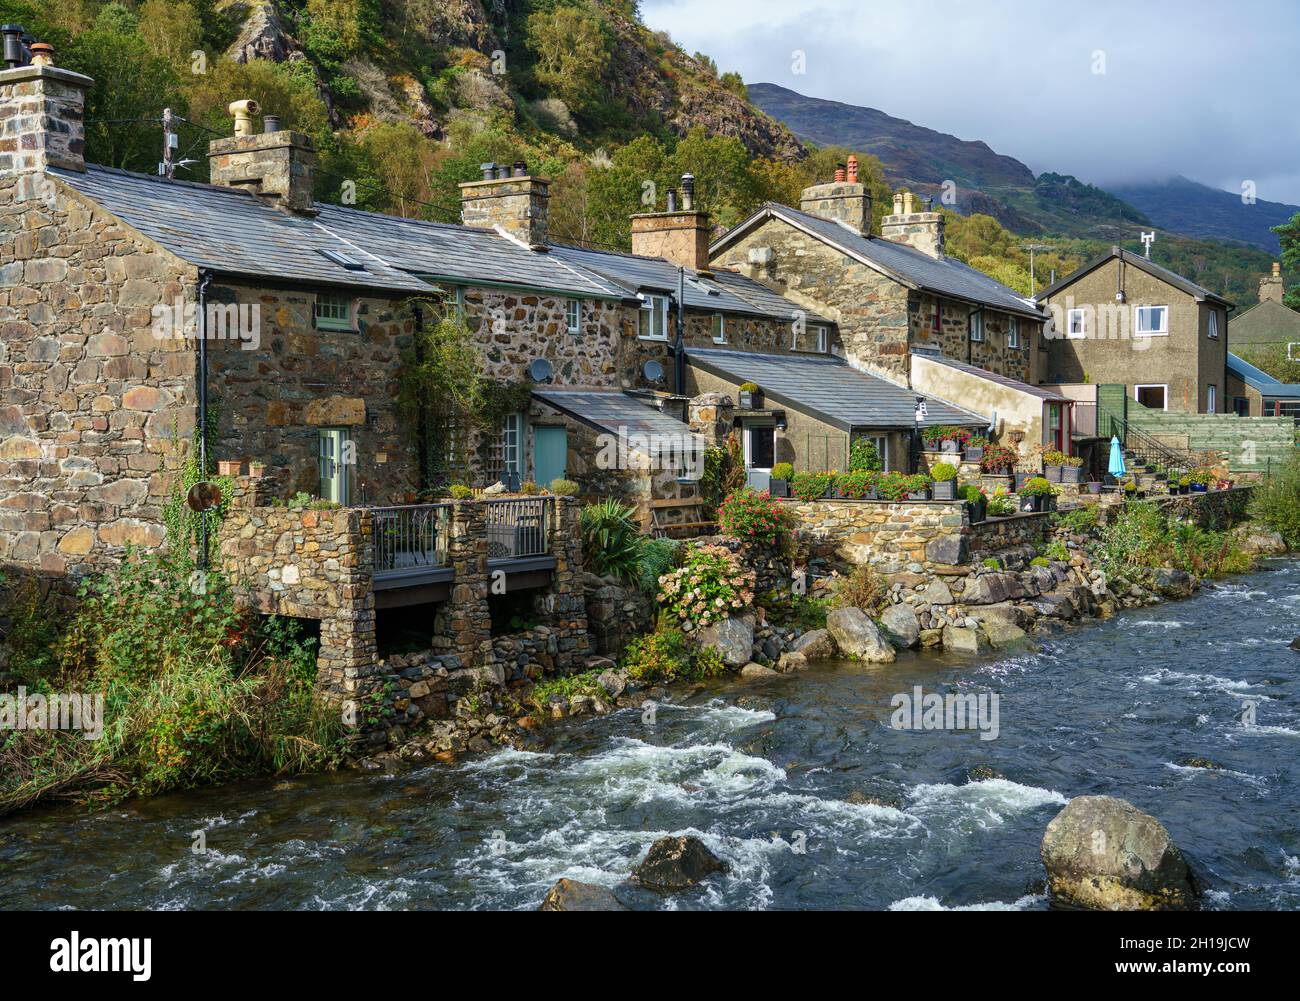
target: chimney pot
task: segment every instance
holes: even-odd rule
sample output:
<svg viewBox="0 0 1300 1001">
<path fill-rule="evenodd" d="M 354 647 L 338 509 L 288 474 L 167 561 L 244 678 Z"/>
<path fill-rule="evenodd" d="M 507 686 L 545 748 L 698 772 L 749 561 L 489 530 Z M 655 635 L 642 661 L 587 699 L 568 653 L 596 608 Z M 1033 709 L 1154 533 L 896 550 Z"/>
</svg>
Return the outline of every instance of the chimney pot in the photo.
<svg viewBox="0 0 1300 1001">
<path fill-rule="evenodd" d="M 844 164 L 838 164 L 834 173 L 834 181 L 838 183 L 846 182 L 846 168 Z"/>
<path fill-rule="evenodd" d="M 270 134 L 280 131 L 280 118 L 276 115 L 265 115 L 263 119 L 263 127 L 265 133 Z"/>
<path fill-rule="evenodd" d="M 486 162 L 479 165 L 482 180 L 492 180 L 494 175 L 495 167 L 495 163 L 491 162 Z"/>
<path fill-rule="evenodd" d="M 3 36 L 3 59 L 11 67 L 15 67 L 25 65 L 27 58 L 23 42 L 25 30 L 20 24 L 6 24 L 0 27 L 0 32 Z"/>
<path fill-rule="evenodd" d="M 694 190 L 695 180 L 694 175 L 688 172 L 683 174 L 680 178 L 682 199 L 682 209 L 689 212 L 694 210 Z"/>
<path fill-rule="evenodd" d="M 673 188 L 668 188 L 666 198 L 667 212 L 672 213 L 677 212 L 677 191 Z"/>
<path fill-rule="evenodd" d="M 847 181 L 851 183 L 858 183 L 859 179 L 859 161 L 855 155 L 849 155 L 847 162 Z"/>
<path fill-rule="evenodd" d="M 252 116 L 259 114 L 260 106 L 256 100 L 247 99 L 231 102 L 228 106 L 228 113 L 234 117 L 234 136 L 239 137 L 253 136 Z"/>
<path fill-rule="evenodd" d="M 516 160 L 513 166 L 513 173 L 515 177 L 525 177 L 528 173 L 528 168 L 526 162 L 522 160 Z"/>
<path fill-rule="evenodd" d="M 37 42 L 32 44 L 30 48 L 31 58 L 30 63 L 34 66 L 54 66 L 54 48 L 51 44 L 43 42 Z"/>
</svg>

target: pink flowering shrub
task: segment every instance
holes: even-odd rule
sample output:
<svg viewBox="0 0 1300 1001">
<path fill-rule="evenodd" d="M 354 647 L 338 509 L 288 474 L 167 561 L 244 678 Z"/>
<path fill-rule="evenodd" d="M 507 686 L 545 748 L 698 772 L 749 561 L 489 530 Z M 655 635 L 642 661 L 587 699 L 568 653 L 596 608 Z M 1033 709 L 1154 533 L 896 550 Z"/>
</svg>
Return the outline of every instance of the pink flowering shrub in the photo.
<svg viewBox="0 0 1300 1001">
<path fill-rule="evenodd" d="M 688 621 L 696 625 L 710 625 L 727 618 L 733 613 L 750 607 L 754 602 L 755 573 L 743 566 L 739 557 L 723 546 L 704 545 L 688 547 L 681 567 L 660 577 L 658 600 L 672 619 L 680 624 Z"/>
</svg>

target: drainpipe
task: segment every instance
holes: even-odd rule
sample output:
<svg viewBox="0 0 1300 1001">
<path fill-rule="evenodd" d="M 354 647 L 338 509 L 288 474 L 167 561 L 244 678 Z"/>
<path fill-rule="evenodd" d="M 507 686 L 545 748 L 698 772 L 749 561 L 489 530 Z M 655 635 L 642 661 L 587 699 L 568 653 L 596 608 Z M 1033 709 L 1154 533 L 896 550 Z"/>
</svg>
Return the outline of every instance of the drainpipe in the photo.
<svg viewBox="0 0 1300 1001">
<path fill-rule="evenodd" d="M 684 268 L 679 266 L 679 278 L 676 307 L 675 340 L 674 350 L 675 354 L 675 393 L 680 396 L 684 390 L 684 373 L 685 369 L 684 352 Z"/>
<path fill-rule="evenodd" d="M 204 269 L 199 269 L 200 279 L 198 287 L 198 345 L 199 367 L 198 379 L 199 411 L 199 462 L 200 478 L 206 479 L 208 474 L 207 423 L 208 404 L 206 339 L 207 335 L 207 316 L 206 311 L 207 291 L 212 279 L 211 273 Z M 208 522 L 206 509 L 200 512 L 200 547 L 198 564 L 199 570 L 206 570 L 208 559 Z"/>
</svg>

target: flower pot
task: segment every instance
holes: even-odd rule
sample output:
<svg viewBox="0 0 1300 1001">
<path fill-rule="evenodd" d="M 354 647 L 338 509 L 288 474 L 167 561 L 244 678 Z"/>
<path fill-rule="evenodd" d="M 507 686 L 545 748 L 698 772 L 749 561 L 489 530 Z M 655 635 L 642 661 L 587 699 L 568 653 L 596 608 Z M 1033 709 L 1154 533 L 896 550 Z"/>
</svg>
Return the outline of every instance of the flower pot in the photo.
<svg viewBox="0 0 1300 1001">
<path fill-rule="evenodd" d="M 1100 494 L 1102 485 L 1101 481 L 1088 481 L 1087 486 L 1089 494 L 1097 495 Z"/>
<path fill-rule="evenodd" d="M 984 447 L 965 447 L 963 457 L 965 462 L 978 462 L 982 460 L 984 453 Z"/>
<path fill-rule="evenodd" d="M 927 500 L 931 499 L 931 492 L 929 488 L 918 491 L 909 492 L 906 496 L 906 499 L 911 500 Z"/>
<path fill-rule="evenodd" d="M 1062 466 L 1045 464 L 1044 467 L 1044 476 L 1049 482 L 1058 483 L 1062 482 Z"/>
<path fill-rule="evenodd" d="M 265 463 L 259 462 L 249 462 L 249 476 L 255 478 L 261 478 L 265 476 L 266 472 L 266 467 Z"/>
<path fill-rule="evenodd" d="M 242 468 L 242 461 L 229 461 L 223 460 L 217 462 L 218 474 L 222 476 L 239 476 Z"/>
<path fill-rule="evenodd" d="M 1199 493 L 1208 492 L 1208 485 L 1203 484 L 1194 483 L 1190 485 L 1191 492 Z"/>
<path fill-rule="evenodd" d="M 967 505 L 970 523 L 975 524 L 982 523 L 986 518 L 986 503 L 977 503 L 968 501 Z"/>
<path fill-rule="evenodd" d="M 1083 482 L 1083 473 L 1082 466 L 1067 465 L 1061 467 L 1061 478 L 1060 482 L 1076 484 Z"/>
<path fill-rule="evenodd" d="M 782 498 L 790 497 L 788 481 L 775 478 L 771 478 L 769 488 L 771 497 Z"/>
<path fill-rule="evenodd" d="M 1018 493 L 1028 481 L 1038 475 L 1037 473 L 1016 471 L 1014 474 L 1014 487 L 1013 492 Z"/>
<path fill-rule="evenodd" d="M 738 397 L 739 401 L 738 406 L 742 409 L 746 410 L 753 409 L 754 403 L 754 394 L 750 391 L 738 391 Z"/>
<path fill-rule="evenodd" d="M 1026 513 L 1034 513 L 1046 510 L 1045 503 L 1048 498 L 1043 496 L 1031 495 L 1020 496 L 1019 503 L 1019 511 Z"/>
<path fill-rule="evenodd" d="M 936 481 L 933 485 L 932 491 L 934 500 L 954 500 L 956 497 L 956 480 L 948 480 L 946 481 Z"/>
<path fill-rule="evenodd" d="M 952 454 L 959 452 L 960 446 L 958 442 L 954 440 L 944 440 L 940 442 L 940 452 Z"/>
</svg>

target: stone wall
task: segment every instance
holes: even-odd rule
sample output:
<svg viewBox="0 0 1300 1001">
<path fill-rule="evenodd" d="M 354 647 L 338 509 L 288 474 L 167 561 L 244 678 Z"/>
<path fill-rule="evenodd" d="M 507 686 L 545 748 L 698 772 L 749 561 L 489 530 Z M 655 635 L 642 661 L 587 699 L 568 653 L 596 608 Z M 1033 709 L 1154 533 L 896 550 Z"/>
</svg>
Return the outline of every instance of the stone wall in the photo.
<svg viewBox="0 0 1300 1001">
<path fill-rule="evenodd" d="M 1051 535 L 1054 515 L 1051 511 L 1034 513 L 1018 513 L 1007 517 L 990 519 L 969 526 L 969 548 L 972 559 L 981 558 L 987 554 L 1016 546 L 1035 545 L 1047 540 Z"/>
<path fill-rule="evenodd" d="M 1154 502 L 1167 514 L 1178 520 L 1188 522 L 1203 528 L 1221 531 L 1247 519 L 1250 500 L 1253 490 L 1249 485 L 1223 490 L 1155 498 Z"/>
<path fill-rule="evenodd" d="M 155 339 L 152 327 L 154 305 L 194 301 L 197 272 L 46 174 L 0 176 L 0 500 L 0 562 L 45 575 L 71 590 L 78 576 L 115 564 L 128 542 L 155 548 L 166 539 L 161 514 L 194 429 L 196 371 L 194 341 Z"/>
<path fill-rule="evenodd" d="M 1042 324 L 1019 317 L 1019 348 L 1009 346 L 1009 332 L 1013 318 L 1010 314 L 987 309 L 982 312 L 983 340 L 978 342 L 969 339 L 971 304 L 946 300 L 924 293 L 912 293 L 908 303 L 909 315 L 909 339 L 912 347 L 936 349 L 948 357 L 1024 382 L 1030 382 L 1031 345 L 1038 335 Z M 934 309 L 940 309 L 940 328 L 936 335 L 933 328 Z"/>
<path fill-rule="evenodd" d="M 831 565 L 869 565 L 884 575 L 906 571 L 918 573 L 967 563 L 969 552 L 969 520 L 964 502 L 906 501 L 896 503 L 884 501 L 824 500 L 809 503 L 793 500 L 784 502 L 798 519 L 794 535 L 801 557 L 808 562 Z"/>
</svg>

